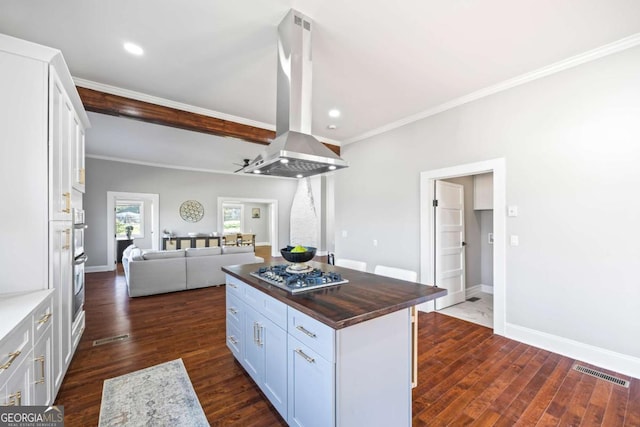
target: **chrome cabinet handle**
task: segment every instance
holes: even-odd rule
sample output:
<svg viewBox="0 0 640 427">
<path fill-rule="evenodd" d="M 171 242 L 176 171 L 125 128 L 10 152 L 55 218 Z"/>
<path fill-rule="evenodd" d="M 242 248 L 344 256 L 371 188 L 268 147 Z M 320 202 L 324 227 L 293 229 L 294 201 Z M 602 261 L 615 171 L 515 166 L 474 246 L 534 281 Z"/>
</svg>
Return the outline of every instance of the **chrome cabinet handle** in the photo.
<svg viewBox="0 0 640 427">
<path fill-rule="evenodd" d="M 255 322 L 253 323 L 254 335 L 254 343 L 258 344 L 257 333 L 258 335 L 257 328 L 257 322 Z"/>
<path fill-rule="evenodd" d="M 298 348 L 299 349 L 295 349 L 295 352 L 305 359 L 307 362 L 311 363 L 315 363 L 315 359 L 305 354 L 302 350 Z"/>
<path fill-rule="evenodd" d="M 228 312 L 234 315 L 237 314 L 237 310 L 235 308 L 231 307 L 228 310 Z"/>
<path fill-rule="evenodd" d="M 263 328 L 259 323 L 258 326 L 258 340 L 257 342 L 258 346 L 262 347 L 263 345 L 262 334 L 263 336 Z"/>
<path fill-rule="evenodd" d="M 316 334 L 307 330 L 307 329 L 302 326 L 298 325 L 296 328 L 308 336 L 312 338 L 316 338 Z"/>
<path fill-rule="evenodd" d="M 229 286 L 233 288 L 237 289 L 237 285 L 234 284 L 230 282 L 231 283 L 228 283 Z"/>
<path fill-rule="evenodd" d="M 237 345 L 238 343 L 234 336 L 229 336 L 228 339 L 233 345 Z"/>
</svg>

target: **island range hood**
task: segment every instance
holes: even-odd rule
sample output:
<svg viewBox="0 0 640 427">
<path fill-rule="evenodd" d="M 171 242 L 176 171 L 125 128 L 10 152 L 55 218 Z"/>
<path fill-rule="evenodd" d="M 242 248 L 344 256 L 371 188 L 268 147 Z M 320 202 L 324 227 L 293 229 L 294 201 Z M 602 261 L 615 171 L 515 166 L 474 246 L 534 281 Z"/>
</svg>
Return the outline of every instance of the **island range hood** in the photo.
<svg viewBox="0 0 640 427">
<path fill-rule="evenodd" d="M 347 167 L 347 163 L 317 139 L 311 135 L 311 106 L 312 72 L 311 40 L 312 20 L 292 8 L 278 26 L 277 109 L 276 116 L 276 137 L 265 150 L 243 170 L 248 173 L 297 178 L 312 176 Z"/>
</svg>

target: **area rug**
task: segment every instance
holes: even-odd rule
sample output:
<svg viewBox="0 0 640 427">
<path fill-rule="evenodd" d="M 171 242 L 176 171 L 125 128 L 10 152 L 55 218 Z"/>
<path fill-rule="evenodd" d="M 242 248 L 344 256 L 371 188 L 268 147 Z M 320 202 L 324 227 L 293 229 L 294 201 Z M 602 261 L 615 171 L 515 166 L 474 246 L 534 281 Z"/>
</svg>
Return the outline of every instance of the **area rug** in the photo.
<svg viewBox="0 0 640 427">
<path fill-rule="evenodd" d="M 122 426 L 209 426 L 206 417 L 194 390 L 181 358 L 104 381 L 99 423 L 99 427 Z"/>
</svg>

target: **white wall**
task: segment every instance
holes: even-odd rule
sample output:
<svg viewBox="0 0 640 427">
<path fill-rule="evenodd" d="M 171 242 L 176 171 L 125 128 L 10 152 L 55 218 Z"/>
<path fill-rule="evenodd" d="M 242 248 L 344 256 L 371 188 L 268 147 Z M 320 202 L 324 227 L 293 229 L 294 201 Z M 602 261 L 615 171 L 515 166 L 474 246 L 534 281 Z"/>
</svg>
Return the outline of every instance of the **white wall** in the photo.
<svg viewBox="0 0 640 427">
<path fill-rule="evenodd" d="M 279 242 L 289 242 L 289 214 L 292 200 L 298 180 L 198 172 L 154 167 L 88 158 L 86 168 L 86 191 L 84 202 L 88 227 L 86 238 L 86 251 L 89 258 L 88 266 L 103 266 L 107 264 L 106 220 L 107 200 L 107 191 L 154 193 L 159 194 L 160 231 L 167 229 L 178 235 L 184 235 L 189 232 L 198 232 L 209 233 L 217 230 L 217 198 L 228 196 L 250 199 L 275 199 L 279 202 L 278 234 Z M 197 200 L 204 206 L 204 215 L 201 221 L 194 223 L 185 222 L 179 215 L 179 207 L 185 200 Z"/>
<path fill-rule="evenodd" d="M 269 204 L 248 202 L 246 203 L 242 203 L 244 206 L 244 224 L 245 226 L 244 233 L 251 233 L 255 234 L 256 243 L 269 244 L 272 242 L 269 233 Z M 260 218 L 252 218 L 252 210 L 255 208 L 260 209 Z"/>
<path fill-rule="evenodd" d="M 634 267 L 640 259 L 640 220 L 640 198 L 634 195 L 640 183 L 640 48 L 636 47 L 482 99 L 345 147 L 341 152 L 351 166 L 336 175 L 336 253 L 343 257 L 361 259 L 372 265 L 379 263 L 418 270 L 420 265 L 419 238 L 419 172 L 503 157 L 506 161 L 507 203 L 519 206 L 519 216 L 507 218 L 506 233 L 519 236 L 520 246 L 506 248 L 506 320 L 509 331 L 536 336 L 602 357 L 603 365 L 616 360 L 628 364 L 627 372 L 640 374 L 640 321 L 640 288 Z M 373 238 L 380 240 L 376 248 L 371 243 Z M 342 229 L 348 232 L 348 238 L 342 238 Z"/>
</svg>

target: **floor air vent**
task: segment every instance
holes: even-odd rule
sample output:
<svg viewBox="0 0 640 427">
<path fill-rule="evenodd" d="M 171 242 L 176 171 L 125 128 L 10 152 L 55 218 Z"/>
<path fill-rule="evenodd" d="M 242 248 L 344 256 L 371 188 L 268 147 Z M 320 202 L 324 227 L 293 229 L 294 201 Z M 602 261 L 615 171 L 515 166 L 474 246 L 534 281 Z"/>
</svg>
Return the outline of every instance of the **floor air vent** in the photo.
<svg viewBox="0 0 640 427">
<path fill-rule="evenodd" d="M 467 299 L 466 300 L 466 301 L 473 302 L 480 300 L 480 298 L 478 297 L 471 297 Z"/>
<path fill-rule="evenodd" d="M 112 337 L 105 338 L 93 341 L 93 346 L 97 346 L 106 344 L 114 342 L 122 341 L 129 338 L 129 334 L 122 334 L 124 335 L 120 335 Z"/>
<path fill-rule="evenodd" d="M 611 383 L 619 385 L 628 388 L 629 386 L 629 381 L 606 374 L 602 372 L 591 369 L 581 365 L 577 364 L 573 366 L 573 369 L 579 372 L 598 378 L 602 379 Z"/>
</svg>

